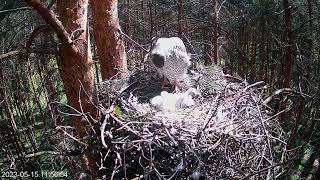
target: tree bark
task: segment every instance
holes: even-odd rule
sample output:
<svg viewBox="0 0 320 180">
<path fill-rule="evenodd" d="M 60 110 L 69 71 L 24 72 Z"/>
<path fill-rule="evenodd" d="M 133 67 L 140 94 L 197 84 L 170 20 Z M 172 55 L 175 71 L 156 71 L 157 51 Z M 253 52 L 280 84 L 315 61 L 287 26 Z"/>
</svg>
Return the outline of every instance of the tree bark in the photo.
<svg viewBox="0 0 320 180">
<path fill-rule="evenodd" d="M 291 9 L 289 5 L 289 1 L 287 0 L 283 0 L 284 15 L 285 27 L 285 41 L 286 45 L 285 50 L 285 57 L 283 63 L 283 87 L 289 87 L 290 85 L 291 77 L 291 73 L 293 62 L 293 39 L 292 24 Z"/>
<path fill-rule="evenodd" d="M 178 0 L 178 35 L 182 40 L 183 36 L 182 36 L 184 29 L 184 25 L 183 10 L 183 0 Z"/>
<path fill-rule="evenodd" d="M 87 20 L 88 0 L 57 0 L 57 7 L 60 17 L 61 22 L 56 18 L 53 12 L 48 9 L 38 0 L 26 0 L 26 2 L 36 10 L 48 24 L 50 24 L 57 34 L 58 38 L 62 43 L 59 50 L 59 55 L 61 59 L 60 67 L 61 71 L 60 74 L 62 78 L 67 98 L 70 105 L 78 111 L 82 112 L 95 119 L 98 116 L 93 103 L 95 103 L 94 97 L 94 85 L 92 65 L 92 60 L 88 35 Z M 86 135 L 86 127 L 84 121 L 82 121 L 83 116 L 71 116 L 72 120 L 78 135 L 81 138 Z M 92 174 L 96 174 L 96 166 L 94 156 L 89 152 L 85 152 L 82 158 L 87 168 Z"/>
<path fill-rule="evenodd" d="M 125 20 L 125 24 L 124 22 L 125 26 L 124 31 L 128 36 L 130 33 L 130 12 L 129 14 L 130 8 L 130 0 L 126 0 L 125 3 L 125 14 L 126 12 Z"/>
<path fill-rule="evenodd" d="M 154 20 L 152 10 L 153 4 L 153 0 L 149 0 L 148 4 L 149 18 L 149 22 L 150 26 L 149 31 L 149 39 L 151 40 L 153 38 L 154 24 Z"/>
<path fill-rule="evenodd" d="M 215 64 L 219 63 L 218 62 L 218 10 L 217 8 L 218 4 L 217 0 L 213 0 L 213 5 L 214 11 L 212 19 L 213 27 L 213 34 L 212 45 L 213 43 L 212 56 L 211 54 L 213 62 Z"/>
<path fill-rule="evenodd" d="M 211 48 L 209 44 L 206 40 L 209 39 L 210 35 L 208 32 L 210 32 L 210 28 L 204 27 L 203 28 L 203 34 L 202 32 L 203 36 L 203 42 L 204 40 L 203 47 L 203 51 L 204 65 L 207 66 L 211 65 L 212 63 L 210 52 Z"/>
<path fill-rule="evenodd" d="M 291 75 L 292 68 L 293 62 L 293 41 L 292 22 L 291 11 L 288 0 L 283 0 L 284 15 L 285 27 L 285 45 L 286 43 L 285 50 L 285 56 L 282 62 L 282 70 L 283 68 L 282 77 L 283 79 L 282 84 L 283 88 L 287 88 L 290 87 Z M 285 122 L 287 118 L 287 113 L 285 112 L 280 115 L 280 122 Z M 280 105 L 280 110 L 283 110 L 287 108 L 287 100 L 284 100 Z"/>
<path fill-rule="evenodd" d="M 257 27 L 253 26 L 251 31 L 252 33 L 251 50 L 251 63 L 250 67 L 251 65 L 250 76 L 250 81 L 251 83 L 255 81 L 256 73 L 256 55 L 257 43 L 256 32 L 256 28 Z"/>
<path fill-rule="evenodd" d="M 71 106 L 80 111 L 83 109 L 84 113 L 89 113 L 95 119 L 97 116 L 97 112 L 94 105 L 96 102 L 94 88 L 94 80 L 92 56 L 91 54 L 89 36 L 87 17 L 88 7 L 88 0 L 57 0 L 57 9 L 61 19 L 61 21 L 67 32 L 72 35 L 73 41 L 73 45 L 76 47 L 77 51 L 73 51 L 69 44 L 62 43 L 62 44 L 59 50 L 59 54 L 61 59 L 61 74 L 68 100 Z M 82 139 L 86 134 L 86 125 L 81 116 L 75 117 L 75 115 L 72 119 L 78 134 Z M 83 159 L 87 167 L 92 172 L 90 173 L 95 174 L 97 170 L 94 155 L 89 152 L 85 152 Z"/>
<path fill-rule="evenodd" d="M 260 27 L 261 27 L 260 31 L 262 35 L 261 35 L 260 39 L 259 48 L 260 62 L 259 77 L 260 80 L 264 80 L 266 76 L 265 68 L 266 64 L 266 44 L 267 38 L 265 37 L 267 33 L 266 27 L 266 22 L 263 18 L 260 23 Z"/>
<path fill-rule="evenodd" d="M 121 38 L 119 21 L 118 16 L 118 0 L 91 0 L 93 20 L 94 34 L 95 39 L 97 47 L 97 50 L 101 67 L 102 79 L 104 80 L 116 77 L 127 77 L 127 59 L 125 51 L 125 47 L 123 42 Z"/>
<path fill-rule="evenodd" d="M 309 79 L 311 71 L 310 64 L 314 63 L 313 62 L 312 59 L 314 59 L 314 55 L 312 54 L 316 54 L 313 49 L 314 42 L 313 42 L 315 38 L 314 35 L 313 25 L 313 21 L 311 20 L 313 15 L 313 4 L 312 0 L 307 0 L 308 8 L 308 16 L 310 21 L 309 22 L 309 36 L 310 34 L 308 41 L 307 40 L 308 47 L 306 56 L 310 63 L 308 63 L 306 64 L 307 68 L 306 75 L 306 79 Z M 306 85 L 307 87 L 307 83 L 305 83 Z"/>
<path fill-rule="evenodd" d="M 239 47 L 237 49 L 239 62 L 238 65 L 238 74 L 242 77 L 244 77 L 245 73 L 244 69 L 245 63 L 246 60 L 244 47 L 245 47 L 245 37 L 246 39 L 245 30 L 245 24 L 241 25 L 241 26 L 239 30 L 239 37 L 238 42 L 239 40 L 238 45 Z"/>
</svg>

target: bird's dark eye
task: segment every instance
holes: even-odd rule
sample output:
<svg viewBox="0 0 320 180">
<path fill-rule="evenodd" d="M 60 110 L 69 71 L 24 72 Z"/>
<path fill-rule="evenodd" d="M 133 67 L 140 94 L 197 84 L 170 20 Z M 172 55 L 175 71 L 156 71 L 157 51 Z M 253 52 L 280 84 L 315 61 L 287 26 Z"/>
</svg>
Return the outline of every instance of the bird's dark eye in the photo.
<svg viewBox="0 0 320 180">
<path fill-rule="evenodd" d="M 152 59 L 151 59 L 154 65 L 158 68 L 162 68 L 164 65 L 164 56 L 159 54 L 153 54 L 152 57 Z"/>
</svg>

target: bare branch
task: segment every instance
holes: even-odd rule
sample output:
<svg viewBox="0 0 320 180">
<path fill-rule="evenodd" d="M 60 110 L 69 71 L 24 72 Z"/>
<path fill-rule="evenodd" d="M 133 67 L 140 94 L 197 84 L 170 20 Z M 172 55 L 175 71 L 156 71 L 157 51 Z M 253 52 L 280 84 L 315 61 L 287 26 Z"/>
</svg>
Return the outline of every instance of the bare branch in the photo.
<svg viewBox="0 0 320 180">
<path fill-rule="evenodd" d="M 68 32 L 65 29 L 61 22 L 56 16 L 53 11 L 48 9 L 38 0 L 25 0 L 26 4 L 27 3 L 34 8 L 49 25 L 54 29 L 57 34 L 58 37 L 62 43 L 66 45 L 70 45 L 72 49 L 75 52 L 79 52 L 73 44 L 73 42 L 70 37 Z"/>
<path fill-rule="evenodd" d="M 1 9 L 0 14 L 4 13 L 8 13 L 13 12 L 24 10 L 32 10 L 32 8 L 28 7 L 19 7 L 21 8 L 10 9 L 2 10 Z"/>
<path fill-rule="evenodd" d="M 29 154 L 24 157 L 29 158 L 30 158 L 43 155 L 45 154 L 46 155 L 60 155 L 61 153 L 53 151 L 40 151 L 40 152 Z"/>
<path fill-rule="evenodd" d="M 11 51 L 7 53 L 1 54 L 0 55 L 0 60 L 3 60 L 11 57 L 14 56 L 26 54 L 28 52 L 24 49 L 20 49 L 12 51 Z M 29 50 L 28 53 L 46 54 L 55 54 L 58 53 L 54 50 L 49 50 L 35 49 L 31 49 L 33 50 Z"/>
</svg>

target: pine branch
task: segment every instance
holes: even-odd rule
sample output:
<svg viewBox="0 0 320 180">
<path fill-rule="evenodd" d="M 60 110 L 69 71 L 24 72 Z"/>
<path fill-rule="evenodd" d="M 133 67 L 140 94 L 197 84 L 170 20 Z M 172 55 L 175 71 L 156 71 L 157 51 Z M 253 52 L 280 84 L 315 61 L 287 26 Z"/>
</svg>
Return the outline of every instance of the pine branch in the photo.
<svg viewBox="0 0 320 180">
<path fill-rule="evenodd" d="M 61 42 L 65 45 L 70 45 L 72 49 L 74 52 L 78 52 L 78 51 L 75 46 L 74 46 L 69 34 L 65 29 L 61 22 L 56 16 L 53 11 L 48 9 L 38 0 L 25 0 L 25 2 L 35 9 L 46 22 L 53 28 Z"/>
</svg>

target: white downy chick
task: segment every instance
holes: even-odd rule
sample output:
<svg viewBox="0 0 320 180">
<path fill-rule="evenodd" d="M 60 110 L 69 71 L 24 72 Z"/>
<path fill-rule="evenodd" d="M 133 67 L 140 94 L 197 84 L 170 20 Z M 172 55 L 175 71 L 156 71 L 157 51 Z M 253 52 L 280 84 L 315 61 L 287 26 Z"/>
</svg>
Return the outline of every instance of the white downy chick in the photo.
<svg viewBox="0 0 320 180">
<path fill-rule="evenodd" d="M 163 98 L 160 94 L 160 96 L 156 96 L 151 99 L 150 100 L 151 105 L 155 107 L 157 109 L 162 111 L 163 109 Z"/>
<path fill-rule="evenodd" d="M 162 91 L 160 95 L 155 97 L 150 100 L 151 105 L 155 107 L 157 109 L 161 111 L 168 111 L 173 112 L 178 110 L 179 109 L 183 108 L 187 108 L 191 107 L 195 105 L 195 101 L 192 99 L 201 96 L 201 94 L 194 88 L 190 88 L 187 92 L 183 93 L 179 93 L 175 94 L 166 92 L 167 91 Z"/>
<path fill-rule="evenodd" d="M 179 94 L 175 94 L 169 93 L 165 91 L 164 90 L 161 94 L 161 95 L 163 99 L 163 110 L 172 112 L 176 111 L 179 107 L 177 107 L 177 103 L 179 100 L 180 99 Z"/>
<path fill-rule="evenodd" d="M 194 106 L 195 104 L 194 98 L 200 97 L 201 95 L 199 91 L 194 88 L 192 88 L 188 89 L 185 93 L 181 93 L 181 99 L 179 103 L 179 108 L 188 108 Z"/>
<path fill-rule="evenodd" d="M 189 95 L 184 94 L 184 95 L 181 99 L 179 106 L 179 108 L 187 108 L 191 107 L 195 105 L 195 103 L 191 96 Z"/>
<path fill-rule="evenodd" d="M 165 92 L 167 91 L 162 91 L 160 95 L 156 96 L 150 100 L 151 105 L 155 107 L 157 110 L 164 111 L 176 111 L 176 103 L 178 100 L 176 95 L 171 93 Z"/>
</svg>

